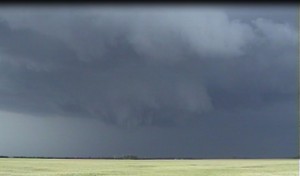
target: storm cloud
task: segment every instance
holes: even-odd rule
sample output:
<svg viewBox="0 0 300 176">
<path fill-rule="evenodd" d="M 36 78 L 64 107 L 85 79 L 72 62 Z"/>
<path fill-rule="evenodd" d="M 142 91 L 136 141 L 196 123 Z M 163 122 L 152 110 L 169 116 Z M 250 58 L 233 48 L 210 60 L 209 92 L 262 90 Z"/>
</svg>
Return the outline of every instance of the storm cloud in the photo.
<svg viewBox="0 0 300 176">
<path fill-rule="evenodd" d="M 42 117 L 98 118 L 106 123 L 123 127 L 142 126 L 162 126 L 175 125 L 183 121 L 211 117 L 208 115 L 222 110 L 231 111 L 235 109 L 251 109 L 266 107 L 278 103 L 295 101 L 296 90 L 297 34 L 294 26 L 275 19 L 258 18 L 247 21 L 230 17 L 227 12 L 219 9 L 195 8 L 166 8 L 160 7 L 152 8 L 132 7 L 114 8 L 110 7 L 94 8 L 32 8 L 12 8 L 0 9 L 0 110 L 21 113 Z"/>
</svg>

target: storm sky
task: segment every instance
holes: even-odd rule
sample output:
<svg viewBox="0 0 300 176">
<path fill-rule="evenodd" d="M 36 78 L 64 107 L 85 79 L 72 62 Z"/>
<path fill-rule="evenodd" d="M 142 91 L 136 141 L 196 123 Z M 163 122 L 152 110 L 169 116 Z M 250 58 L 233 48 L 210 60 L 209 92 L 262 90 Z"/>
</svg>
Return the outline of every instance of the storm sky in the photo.
<svg viewBox="0 0 300 176">
<path fill-rule="evenodd" d="M 0 8 L 0 155 L 43 156 L 76 156 L 87 157 L 118 156 L 131 154 L 143 157 L 295 157 L 298 152 L 298 80 L 298 6 L 199 6 L 95 6 L 8 6 Z"/>
</svg>

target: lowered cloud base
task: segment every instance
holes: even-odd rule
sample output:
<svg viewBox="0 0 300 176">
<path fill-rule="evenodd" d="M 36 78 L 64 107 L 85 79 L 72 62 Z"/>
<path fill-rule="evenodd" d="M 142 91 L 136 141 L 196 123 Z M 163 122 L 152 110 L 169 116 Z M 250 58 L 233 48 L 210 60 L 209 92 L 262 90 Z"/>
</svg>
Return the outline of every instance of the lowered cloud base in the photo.
<svg viewBox="0 0 300 176">
<path fill-rule="evenodd" d="M 109 8 L 45 8 L 41 10 L 34 8 L 8 8 L 0 11 L 0 39 L 0 110 L 16 112 L 38 116 L 56 116 L 90 118 L 100 118 L 103 122 L 121 127 L 146 126 L 163 126 L 174 125 L 182 121 L 195 118 L 205 118 L 207 114 L 221 109 L 250 108 L 267 106 L 275 102 L 286 102 L 294 99 L 296 92 L 297 33 L 293 26 L 270 19 L 259 18 L 246 22 L 237 18 L 231 20 L 226 12 L 218 9 L 196 8 Z"/>
</svg>

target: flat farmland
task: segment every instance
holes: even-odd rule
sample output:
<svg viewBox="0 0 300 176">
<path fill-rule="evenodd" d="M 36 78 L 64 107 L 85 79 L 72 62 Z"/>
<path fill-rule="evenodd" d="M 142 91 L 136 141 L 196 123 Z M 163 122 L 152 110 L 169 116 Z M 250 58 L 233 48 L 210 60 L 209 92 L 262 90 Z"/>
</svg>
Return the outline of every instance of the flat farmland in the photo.
<svg viewBox="0 0 300 176">
<path fill-rule="evenodd" d="M 52 176 L 56 175 L 61 176 L 298 176 L 298 160 L 294 159 L 237 159 L 203 160 L 120 160 L 98 159 L 28 159 L 24 158 L 20 159 L 16 158 L 0 158 L 0 176 Z"/>
</svg>

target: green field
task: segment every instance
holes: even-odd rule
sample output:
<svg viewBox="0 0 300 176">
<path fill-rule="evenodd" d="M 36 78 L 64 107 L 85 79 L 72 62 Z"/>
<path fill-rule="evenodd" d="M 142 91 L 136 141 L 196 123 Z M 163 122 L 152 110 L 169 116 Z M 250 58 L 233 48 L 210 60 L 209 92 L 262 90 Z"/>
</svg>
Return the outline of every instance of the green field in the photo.
<svg viewBox="0 0 300 176">
<path fill-rule="evenodd" d="M 286 160 L 282 159 L 258 160 L 259 159 L 251 160 L 240 160 L 236 159 L 228 160 L 111 160 L 65 159 L 16 159 L 2 158 L 0 161 L 0 176 L 7 176 L 13 175 L 24 176 L 34 175 L 45 176 L 52 176 L 56 175 L 61 176 L 298 176 L 298 160 L 294 159 Z"/>
</svg>

